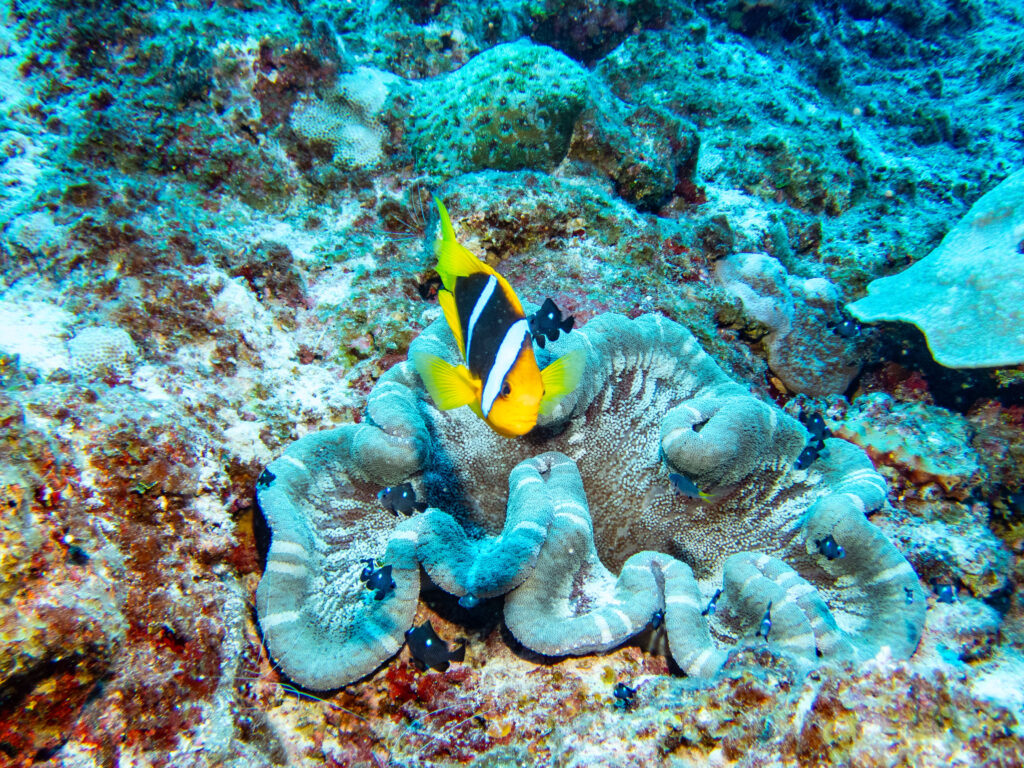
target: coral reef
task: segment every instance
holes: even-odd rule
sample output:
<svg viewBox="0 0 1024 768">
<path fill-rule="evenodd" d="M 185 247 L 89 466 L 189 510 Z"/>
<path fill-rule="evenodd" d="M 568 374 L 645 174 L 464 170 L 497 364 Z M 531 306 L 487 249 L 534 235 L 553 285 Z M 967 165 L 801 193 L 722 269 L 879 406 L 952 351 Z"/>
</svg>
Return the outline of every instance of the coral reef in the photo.
<svg viewBox="0 0 1024 768">
<path fill-rule="evenodd" d="M 668 201 L 680 186 L 692 185 L 698 140 L 690 124 L 668 109 L 655 105 L 626 103 L 582 67 L 553 49 L 523 40 L 494 47 L 476 57 L 461 68 L 434 80 L 408 82 L 394 88 L 396 104 L 408 103 L 407 115 L 403 114 L 401 132 L 419 169 L 447 178 L 478 170 L 553 169 L 567 157 L 594 167 L 611 179 L 620 195 L 643 209 L 656 209 Z"/>
<path fill-rule="evenodd" d="M 878 462 L 897 468 L 906 475 L 911 483 L 919 487 L 932 483 L 938 484 L 942 493 L 963 499 L 977 482 L 980 469 L 980 461 L 976 451 L 968 445 L 970 426 L 963 417 L 923 403 L 900 403 L 884 392 L 857 397 L 843 415 L 843 420 L 832 427 L 833 434 L 860 446 Z"/>
<path fill-rule="evenodd" d="M 731 294 L 739 298 L 747 315 L 768 328 L 765 338 L 768 365 L 790 391 L 816 396 L 844 392 L 859 371 L 857 342 L 833 330 L 843 321 L 838 307 L 839 293 L 835 286 L 823 278 L 802 279 L 789 275 L 778 260 L 764 254 L 741 253 L 719 260 L 715 266 L 715 276 Z"/>
<path fill-rule="evenodd" d="M 792 468 L 807 434 L 794 420 L 754 398 L 725 376 L 682 327 L 652 315 L 633 320 L 607 314 L 550 346 L 556 355 L 585 349 L 588 364 L 580 385 L 539 426 L 536 436 L 509 442 L 474 423 L 473 414 L 436 412 L 408 362 L 392 367 L 370 394 L 367 422 L 305 438 L 268 467 L 257 492 L 273 536 L 256 601 L 268 649 L 288 676 L 310 689 L 331 689 L 365 675 L 396 652 L 416 610 L 418 562 L 436 584 L 468 605 L 506 593 L 505 618 L 511 632 L 527 647 L 550 656 L 608 650 L 641 631 L 662 611 L 671 654 L 689 675 L 710 676 L 724 663 L 727 647 L 749 640 L 768 609 L 772 614 L 771 643 L 804 660 L 872 655 L 885 645 L 900 657 L 913 653 L 924 617 L 924 594 L 909 563 L 864 516 L 884 500 L 884 483 L 860 453 L 842 441 L 829 441 L 829 456 L 805 471 Z M 360 484 L 410 481 L 432 509 L 395 524 Z M 396 587 L 379 601 L 356 578 L 367 557 L 391 567 Z M 410 354 L 427 351 L 454 359 L 454 342 L 439 321 L 414 340 Z M 673 470 L 690 476 L 709 497 L 698 502 L 673 494 L 666 476 Z M 842 559 L 828 559 L 817 547 L 829 535 L 849 553 Z M 719 585 L 722 589 L 719 611 L 709 618 L 701 612 Z M 809 582 L 785 561 L 808 573 Z"/>
<path fill-rule="evenodd" d="M 713 278 L 716 260 L 759 252 L 778 260 L 791 279 L 829 281 L 843 302 L 860 298 L 870 282 L 921 261 L 982 196 L 1024 164 L 1020 125 L 1024 19 L 1017 0 L 652 3 L 646 0 L 362 1 L 21 0 L 4 4 L 0 38 L 0 419 L 0 765 L 27 766 L 288 766 L 925 764 L 1022 765 L 1024 708 L 1024 423 L 1019 369 L 940 371 L 915 327 L 885 323 L 865 334 L 865 372 L 844 395 L 795 396 L 766 365 L 765 327 Z M 433 511 L 402 521 L 379 508 L 376 479 L 329 487 L 323 473 L 347 458 L 302 452 L 348 433 L 364 462 L 390 409 L 381 378 L 422 396 L 403 363 L 413 339 L 438 318 L 426 206 L 434 192 L 449 204 L 468 246 L 507 275 L 521 297 L 553 299 L 583 326 L 608 313 L 660 316 L 686 327 L 749 403 L 773 400 L 794 418 L 817 414 L 852 439 L 898 436 L 908 444 L 870 457 L 889 494 L 869 521 L 907 557 L 927 593 L 923 639 L 909 661 L 844 659 L 843 641 L 865 641 L 848 595 L 829 595 L 819 549 L 735 560 L 679 551 L 667 533 L 629 571 L 603 551 L 608 507 L 685 512 L 688 520 L 740 497 L 670 498 L 664 459 L 638 474 L 565 442 L 572 424 L 598 426 L 579 413 L 491 476 L 441 494 L 440 474 L 431 476 Z M 445 672 L 418 670 L 406 649 L 377 671 L 321 698 L 295 688 L 266 651 L 256 619 L 262 567 L 252 492 L 264 468 L 285 454 L 306 461 L 318 474 L 305 498 L 351 502 L 352 546 L 385 555 L 389 532 L 456 517 L 468 569 L 510 517 L 542 525 L 548 499 L 508 508 L 508 478 L 555 468 L 559 499 L 586 506 L 578 521 L 554 515 L 543 540 L 528 525 L 505 537 L 524 580 L 591 530 L 609 580 L 541 610 L 570 610 L 578 651 L 626 628 L 603 598 L 668 573 L 683 591 L 689 566 L 704 605 L 727 580 L 753 577 L 761 600 L 798 574 L 823 598 L 840 631 L 815 624 L 837 647 L 833 658 L 808 658 L 786 606 L 759 635 L 764 606 L 718 597 L 711 662 L 726 661 L 713 678 L 681 677 L 671 655 L 683 610 L 610 652 L 540 658 L 509 633 L 499 597 L 467 610 L 445 591 L 400 571 L 395 585 L 418 595 L 412 621 L 466 650 Z M 489 152 L 469 122 L 458 128 L 430 108 L 503 54 L 516 72 L 476 78 L 455 108 L 501 136 L 503 106 L 547 105 L 573 122 L 509 126 L 531 152 Z M 751 470 L 798 491 L 796 507 L 841 486 L 829 468 L 861 453 L 839 438 L 805 471 Z M 431 165 L 429 125 L 490 164 Z M 370 601 L 363 614 L 387 618 L 355 564 L 324 594 Z M 404 469 L 422 495 L 442 437 L 433 433 Z M 308 501 L 297 504 L 292 542 L 330 529 Z M 648 597 L 617 609 L 637 624 L 654 606 Z M 482 592 L 486 569 L 451 571 Z M 815 622 L 825 615 L 809 594 L 794 599 Z M 281 555 L 288 584 L 297 585 L 301 561 Z M 855 487 L 854 497 L 881 499 L 882 485 Z M 952 473 L 949 490 L 916 466 Z M 303 599 L 271 593 L 271 611 Z M 874 391 L 893 401 L 846 402 Z M 629 449 L 630 437 L 607 424 L 608 434 Z M 830 566 L 853 565 L 849 547 Z M 936 457 L 927 430 L 943 432 Z M 422 403 L 427 433 L 438 418 Z M 302 484 L 297 466 L 278 476 Z M 756 417 L 741 434 L 763 434 Z M 640 429 L 660 446 L 661 429 Z"/>
<path fill-rule="evenodd" d="M 306 142 L 323 142 L 330 147 L 334 161 L 350 168 L 366 168 L 374 166 L 383 158 L 384 129 L 380 122 L 380 114 L 389 95 L 390 86 L 398 79 L 392 74 L 362 66 L 354 73 L 341 75 L 336 78 L 334 90 L 323 99 L 307 95 L 299 98 L 292 107 L 290 121 L 291 128 Z"/>
<path fill-rule="evenodd" d="M 68 342 L 71 372 L 90 379 L 105 370 L 128 380 L 138 363 L 139 353 L 137 347 L 129 334 L 121 328 L 99 327 L 89 327 L 81 330 Z"/>
</svg>

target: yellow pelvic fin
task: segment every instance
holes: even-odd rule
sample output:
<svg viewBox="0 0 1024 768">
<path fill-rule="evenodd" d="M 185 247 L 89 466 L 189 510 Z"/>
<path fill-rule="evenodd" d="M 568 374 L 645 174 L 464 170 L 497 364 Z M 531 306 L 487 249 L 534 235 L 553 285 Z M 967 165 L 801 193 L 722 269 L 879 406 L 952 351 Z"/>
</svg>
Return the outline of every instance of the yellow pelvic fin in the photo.
<svg viewBox="0 0 1024 768">
<path fill-rule="evenodd" d="M 423 352 L 413 354 L 413 362 L 436 406 L 442 410 L 454 409 L 477 401 L 480 389 L 479 382 L 475 381 L 466 366 L 454 366 L 439 357 Z"/>
<path fill-rule="evenodd" d="M 548 415 L 566 394 L 572 391 L 578 386 L 586 361 L 586 352 L 582 349 L 577 349 L 554 361 L 541 371 L 541 375 L 544 391 L 540 404 L 540 415 Z"/>
<path fill-rule="evenodd" d="M 441 307 L 445 318 L 458 346 L 462 359 L 465 360 L 465 345 L 462 335 L 462 330 L 454 296 L 451 292 L 445 290 L 438 291 L 438 300 Z"/>
<path fill-rule="evenodd" d="M 441 238 L 435 242 L 435 252 L 438 258 L 436 269 L 446 290 L 454 292 L 455 278 L 461 277 L 480 272 L 497 275 L 493 269 L 478 259 L 473 253 L 457 242 L 448 212 L 441 201 L 435 196 L 441 222 Z"/>
</svg>

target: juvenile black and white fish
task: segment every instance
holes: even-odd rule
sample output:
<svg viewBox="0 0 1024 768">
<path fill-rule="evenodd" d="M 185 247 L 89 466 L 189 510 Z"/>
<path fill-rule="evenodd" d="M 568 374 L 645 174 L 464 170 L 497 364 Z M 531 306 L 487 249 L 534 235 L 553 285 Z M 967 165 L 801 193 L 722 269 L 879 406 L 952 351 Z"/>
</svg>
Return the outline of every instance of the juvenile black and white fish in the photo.
<svg viewBox="0 0 1024 768">
<path fill-rule="evenodd" d="M 427 507 L 427 503 L 418 501 L 412 483 L 406 482 L 397 486 L 385 488 L 378 493 L 378 498 L 386 509 L 397 514 L 408 515 L 415 511 L 423 512 Z"/>
<path fill-rule="evenodd" d="M 638 689 L 629 686 L 622 682 L 618 682 L 613 689 L 613 697 L 615 698 L 614 707 L 628 711 L 636 706 L 635 696 Z"/>
<path fill-rule="evenodd" d="M 798 457 L 795 463 L 795 468 L 799 470 L 807 469 L 810 465 L 814 463 L 825 450 L 825 440 L 831 434 L 821 413 L 812 413 L 801 417 L 801 422 L 810 434 L 808 443 Z"/>
<path fill-rule="evenodd" d="M 715 613 L 717 606 L 717 602 L 722 593 L 722 589 L 718 589 L 711 598 L 706 608 L 701 613 L 702 616 L 707 616 L 712 615 Z"/>
<path fill-rule="evenodd" d="M 861 330 L 860 324 L 849 318 L 845 318 L 831 326 L 834 333 L 845 338 L 854 338 L 860 334 Z"/>
<path fill-rule="evenodd" d="M 392 576 L 392 565 L 386 565 L 376 569 L 374 560 L 368 559 L 362 561 L 366 564 L 360 575 L 360 580 L 365 584 L 367 588 L 376 592 L 375 600 L 383 600 L 396 586 Z"/>
<path fill-rule="evenodd" d="M 763 637 L 767 642 L 772 625 L 771 614 L 772 602 L 770 600 L 757 632 L 755 636 Z"/>
<path fill-rule="evenodd" d="M 816 539 L 814 542 L 820 554 L 829 560 L 833 560 L 844 557 L 846 553 L 844 548 L 836 542 L 832 534 L 828 534 L 824 539 Z"/>
<path fill-rule="evenodd" d="M 439 637 L 429 621 L 425 621 L 422 625 L 412 628 L 405 633 L 408 646 L 413 660 L 417 667 L 423 670 L 429 668 L 442 672 L 447 670 L 451 661 L 463 661 L 465 656 L 465 640 L 452 651 L 446 642 Z"/>
<path fill-rule="evenodd" d="M 559 338 L 560 333 L 569 333 L 574 326 L 575 320 L 574 316 L 563 317 L 562 311 L 557 307 L 552 299 L 546 298 L 539 311 L 528 317 L 529 326 L 534 342 L 543 349 L 547 340 L 554 341 Z"/>
<path fill-rule="evenodd" d="M 950 583 L 942 583 L 935 579 L 931 581 L 936 597 L 936 601 L 940 603 L 953 604 L 956 600 L 956 588 L 954 584 Z"/>
<path fill-rule="evenodd" d="M 803 424 L 811 436 L 810 444 L 815 446 L 820 450 L 824 445 L 824 439 L 830 435 L 830 432 L 823 417 L 820 413 L 815 412 L 808 415 L 801 420 Z"/>
<path fill-rule="evenodd" d="M 819 452 L 815 447 L 809 445 L 802 450 L 795 463 L 795 468 L 799 470 L 807 469 L 818 458 Z"/>
</svg>

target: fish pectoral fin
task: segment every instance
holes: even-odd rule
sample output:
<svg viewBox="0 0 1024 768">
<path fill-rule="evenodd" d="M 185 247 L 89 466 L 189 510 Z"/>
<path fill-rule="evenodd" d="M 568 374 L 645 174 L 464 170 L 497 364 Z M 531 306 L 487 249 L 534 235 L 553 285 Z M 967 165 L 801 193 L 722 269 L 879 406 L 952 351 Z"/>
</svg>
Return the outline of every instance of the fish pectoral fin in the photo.
<svg viewBox="0 0 1024 768">
<path fill-rule="evenodd" d="M 544 391 L 540 405 L 540 415 L 549 415 L 565 395 L 572 391 L 578 386 L 586 361 L 586 352 L 582 349 L 577 349 L 554 361 L 541 371 L 542 380 Z"/>
<path fill-rule="evenodd" d="M 465 359 L 465 345 L 462 336 L 461 324 L 458 315 L 454 294 L 447 290 L 438 291 L 438 300 L 443 312 L 444 316 L 457 344 L 462 358 Z"/>
<path fill-rule="evenodd" d="M 412 354 L 413 363 L 437 407 L 442 410 L 448 410 L 474 403 L 477 399 L 478 388 L 466 366 L 455 366 L 437 356 L 422 352 Z"/>
</svg>

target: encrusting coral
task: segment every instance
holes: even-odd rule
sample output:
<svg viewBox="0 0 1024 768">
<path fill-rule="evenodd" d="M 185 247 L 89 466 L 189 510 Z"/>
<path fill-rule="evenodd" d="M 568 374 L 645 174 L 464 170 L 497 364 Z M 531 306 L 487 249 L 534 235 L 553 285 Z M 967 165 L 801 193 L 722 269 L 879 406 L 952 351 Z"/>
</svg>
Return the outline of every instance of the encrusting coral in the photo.
<svg viewBox="0 0 1024 768">
<path fill-rule="evenodd" d="M 526 437 L 510 441 L 496 435 L 468 409 L 437 411 L 409 362 L 392 366 L 371 393 L 364 421 L 302 438 L 266 469 L 256 493 L 273 535 L 256 601 L 267 648 L 288 676 L 313 690 L 340 687 L 371 672 L 399 649 L 417 610 L 420 565 L 437 585 L 471 606 L 480 599 L 505 594 L 505 622 L 522 645 L 549 656 L 606 651 L 663 619 L 671 656 L 688 675 L 713 676 L 733 646 L 764 642 L 810 666 L 820 657 L 870 657 L 886 646 L 898 657 L 914 652 L 924 623 L 926 596 L 910 564 L 864 515 L 882 505 L 886 486 L 862 451 L 845 441 L 828 439 L 826 452 L 806 470 L 794 468 L 808 435 L 798 422 L 730 380 L 683 327 L 656 315 L 631 320 L 606 313 L 539 352 L 540 364 L 578 348 L 588 359 L 580 386 Z M 379 486 L 408 481 L 430 508 L 402 520 L 383 510 L 375 495 Z M 436 321 L 413 342 L 410 353 L 429 352 L 454 361 L 458 353 L 444 321 Z M 393 588 L 379 599 L 358 578 L 368 558 L 392 567 Z M 683 473 L 704 492 L 697 499 L 673 492 L 669 473 Z M 845 555 L 829 559 L 818 544 L 831 535 Z M 717 612 L 705 608 L 718 587 Z"/>
</svg>

